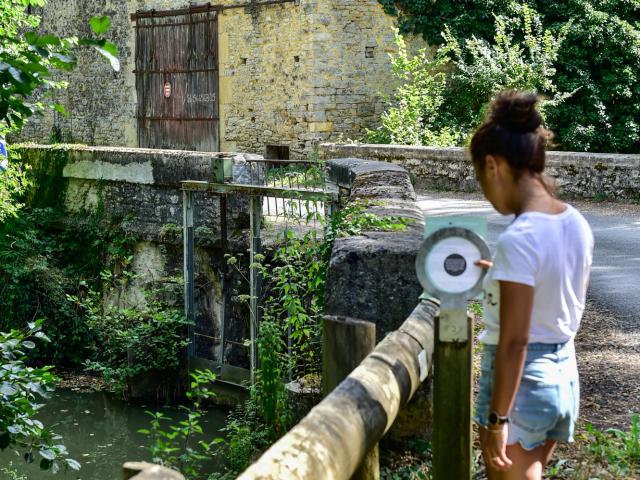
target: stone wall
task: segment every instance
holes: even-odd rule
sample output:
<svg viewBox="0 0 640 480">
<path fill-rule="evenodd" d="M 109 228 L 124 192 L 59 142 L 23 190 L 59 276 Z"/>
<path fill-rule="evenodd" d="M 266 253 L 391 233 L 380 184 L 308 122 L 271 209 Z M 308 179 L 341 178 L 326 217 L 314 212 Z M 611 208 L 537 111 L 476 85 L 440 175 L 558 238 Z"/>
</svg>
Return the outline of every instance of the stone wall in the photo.
<svg viewBox="0 0 640 480">
<path fill-rule="evenodd" d="M 261 157 L 255 155 L 156 150 L 115 147 L 91 147 L 79 145 L 67 145 L 47 146 L 32 144 L 23 144 L 16 147 L 24 161 L 38 169 L 47 164 L 50 175 L 61 174 L 60 181 L 65 183 L 62 200 L 67 211 L 71 214 L 101 209 L 105 216 L 123 218 L 125 228 L 142 241 L 176 243 L 176 234 L 181 236 L 182 220 L 182 192 L 180 182 L 184 180 L 206 181 L 213 179 L 212 161 L 218 158 L 231 158 L 236 166 Z M 207 230 L 206 245 L 216 245 L 220 238 L 219 197 L 195 194 L 195 227 Z M 248 223 L 246 202 L 235 201 L 231 199 L 229 207 L 232 226 L 231 231 L 245 228 Z M 241 175 L 241 171 L 234 167 L 235 175 Z M 55 167 L 50 166 L 52 162 L 58 163 Z"/>
<path fill-rule="evenodd" d="M 106 147 L 21 145 L 17 147 L 24 162 L 32 166 L 38 180 L 30 202 L 37 206 L 65 206 L 68 221 L 81 221 L 92 214 L 107 228 L 115 222 L 134 240 L 133 258 L 130 266 L 132 275 L 126 288 L 107 292 L 105 300 L 112 304 L 128 307 L 142 305 L 147 301 L 145 291 L 161 291 L 161 302 L 181 309 L 183 304 L 183 245 L 182 241 L 183 197 L 180 182 L 184 180 L 206 181 L 214 178 L 212 163 L 221 158 L 232 158 L 235 180 L 247 170 L 247 161 L 262 158 L 252 154 L 229 154 Z M 215 338 L 220 338 L 222 304 L 221 272 L 227 270 L 220 242 L 221 237 L 219 199 L 216 195 L 194 192 L 195 280 L 196 324 L 199 331 Z M 231 196 L 227 199 L 229 252 L 245 252 L 248 246 L 246 233 L 249 225 L 248 202 L 245 197 Z M 221 342 L 197 342 L 197 355 L 220 361 L 222 357 L 239 367 L 247 362 L 246 349 L 227 343 L 223 352 Z M 229 339 L 245 339 L 243 307 L 230 305 L 224 334 Z M 233 275 L 226 278 L 236 288 Z"/>
<path fill-rule="evenodd" d="M 456 191 L 480 191 L 466 150 L 462 148 L 444 148 L 389 145 L 339 144 L 324 144 L 320 146 L 321 156 L 328 159 L 349 157 L 388 162 L 404 167 L 411 175 L 413 183 L 420 188 Z M 568 152 L 548 152 L 546 173 L 554 179 L 559 192 L 564 197 L 607 199 L 634 201 L 640 199 L 640 155 L 608 154 Z"/>
<path fill-rule="evenodd" d="M 378 0 L 299 0 L 295 3 L 223 10 L 219 15 L 220 125 L 221 150 L 265 154 L 267 145 L 287 145 L 293 157 L 301 157 L 312 151 L 319 142 L 362 137 L 365 127 L 375 127 L 383 107 L 383 96 L 391 93 L 393 84 L 388 53 L 394 49 L 392 17 L 385 15 Z M 135 34 L 130 15 L 139 10 L 183 8 L 191 3 L 183 0 L 50 0 L 42 12 L 42 30 L 62 35 L 90 35 L 87 22 L 91 15 L 108 15 L 112 20 L 112 28 L 106 35 L 119 46 L 122 70 L 116 74 L 94 51 L 81 51 L 77 69 L 61 76 L 70 83 L 67 91 L 56 93 L 56 101 L 66 106 L 70 117 L 49 111 L 43 118 L 35 118 L 24 130 L 21 138 L 45 143 L 56 126 L 64 140 L 95 145 L 137 146 L 136 95 L 134 68 Z M 244 0 L 221 0 L 212 3 L 228 6 L 248 3 Z"/>
</svg>

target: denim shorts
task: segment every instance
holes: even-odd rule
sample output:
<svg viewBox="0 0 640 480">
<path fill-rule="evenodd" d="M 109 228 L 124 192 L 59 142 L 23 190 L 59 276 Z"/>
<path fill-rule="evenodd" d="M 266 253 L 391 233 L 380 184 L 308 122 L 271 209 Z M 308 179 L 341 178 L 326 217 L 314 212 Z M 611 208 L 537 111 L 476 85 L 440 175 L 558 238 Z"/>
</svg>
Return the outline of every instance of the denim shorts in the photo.
<svg viewBox="0 0 640 480">
<path fill-rule="evenodd" d="M 523 374 L 513 407 L 509 415 L 509 432 L 507 444 L 511 445 L 519 442 L 524 449 L 531 450 L 541 445 L 547 440 L 552 440 L 572 442 L 574 430 L 579 408 L 579 382 L 573 341 L 562 344 L 551 344 L 533 343 L 529 344 Z M 481 426 L 487 425 L 494 380 L 496 345 L 484 345 L 482 356 L 478 395 L 476 399 L 474 421 Z"/>
</svg>

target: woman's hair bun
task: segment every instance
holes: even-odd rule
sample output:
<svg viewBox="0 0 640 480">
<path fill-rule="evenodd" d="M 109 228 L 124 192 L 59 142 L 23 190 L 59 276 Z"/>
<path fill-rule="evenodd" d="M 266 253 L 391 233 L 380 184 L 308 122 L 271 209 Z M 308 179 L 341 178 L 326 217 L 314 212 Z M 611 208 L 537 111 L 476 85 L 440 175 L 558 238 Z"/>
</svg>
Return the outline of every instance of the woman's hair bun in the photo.
<svg viewBox="0 0 640 480">
<path fill-rule="evenodd" d="M 492 104 L 492 109 L 490 115 L 490 119 L 498 125 L 514 133 L 524 133 L 535 132 L 542 124 L 542 116 L 536 107 L 539 101 L 538 95 L 531 93 L 527 93 L 512 91 L 508 91 L 499 94 Z"/>
</svg>

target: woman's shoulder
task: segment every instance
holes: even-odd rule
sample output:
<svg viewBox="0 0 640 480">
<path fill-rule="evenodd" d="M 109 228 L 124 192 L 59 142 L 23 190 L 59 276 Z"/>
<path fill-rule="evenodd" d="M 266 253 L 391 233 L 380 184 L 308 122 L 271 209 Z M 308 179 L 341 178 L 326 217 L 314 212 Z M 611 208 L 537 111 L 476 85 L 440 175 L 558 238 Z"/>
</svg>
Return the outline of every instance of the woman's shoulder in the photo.
<svg viewBox="0 0 640 480">
<path fill-rule="evenodd" d="M 525 242 L 532 243 L 535 239 L 536 234 L 540 229 L 536 221 L 532 218 L 523 214 L 523 215 L 516 217 L 513 221 L 499 236 L 498 243 L 516 243 Z"/>
<path fill-rule="evenodd" d="M 566 236 L 567 230 L 572 232 L 571 238 L 583 238 L 593 244 L 593 234 L 588 222 L 580 212 L 570 204 L 565 204 L 566 208 L 563 212 L 556 214 L 548 214 L 541 212 L 525 212 L 516 218 L 499 237 L 498 243 L 507 244 L 526 245 L 532 248 L 543 248 L 559 235 Z"/>
</svg>

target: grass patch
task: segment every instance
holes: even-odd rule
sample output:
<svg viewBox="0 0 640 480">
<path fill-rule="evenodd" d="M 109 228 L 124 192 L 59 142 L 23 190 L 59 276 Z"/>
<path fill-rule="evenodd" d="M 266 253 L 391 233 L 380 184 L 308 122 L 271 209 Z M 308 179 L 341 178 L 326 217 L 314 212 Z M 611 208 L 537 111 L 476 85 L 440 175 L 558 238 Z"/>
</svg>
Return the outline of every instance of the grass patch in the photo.
<svg viewBox="0 0 640 480">
<path fill-rule="evenodd" d="M 584 431 L 576 436 L 578 451 L 577 455 L 572 455 L 573 458 L 564 458 L 554 461 L 547 469 L 547 478 L 566 480 L 617 479 L 640 479 L 640 415 L 634 413 L 631 417 L 631 423 L 629 431 L 611 428 L 602 431 L 588 423 L 584 426 Z"/>
</svg>

